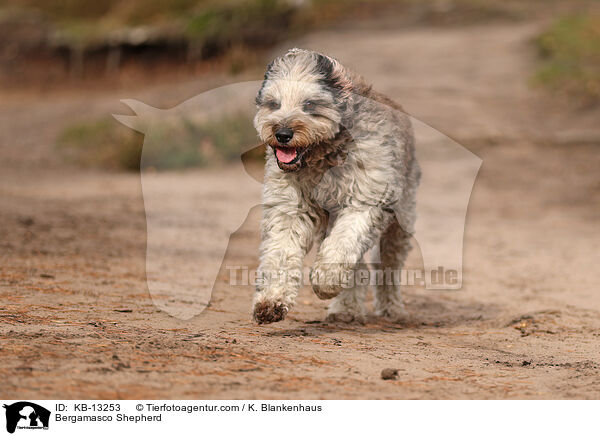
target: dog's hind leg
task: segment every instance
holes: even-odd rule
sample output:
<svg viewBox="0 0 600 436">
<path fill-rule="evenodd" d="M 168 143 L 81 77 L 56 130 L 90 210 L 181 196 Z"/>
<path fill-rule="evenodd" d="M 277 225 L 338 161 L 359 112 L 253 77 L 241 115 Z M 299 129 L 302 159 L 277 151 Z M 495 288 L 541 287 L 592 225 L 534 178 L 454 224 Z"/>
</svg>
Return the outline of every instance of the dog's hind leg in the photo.
<svg viewBox="0 0 600 436">
<path fill-rule="evenodd" d="M 361 280 L 368 282 L 368 266 L 361 261 L 356 267 L 352 287 L 343 290 L 333 299 L 328 307 L 327 317 L 327 321 L 332 322 L 342 322 L 347 323 L 356 322 L 364 324 L 366 319 L 366 310 L 364 302 L 365 296 L 367 289 L 367 283 L 362 283 Z M 361 271 L 366 271 L 366 280 Z"/>
<path fill-rule="evenodd" d="M 382 234 L 380 242 L 380 252 L 381 268 L 385 271 L 383 283 L 378 283 L 375 289 L 375 315 L 383 317 L 392 322 L 402 322 L 408 320 L 408 314 L 404 306 L 401 295 L 401 291 L 399 281 L 401 269 L 411 248 L 410 238 L 410 234 L 404 231 L 396 219 L 393 219 L 387 228 Z M 388 272 L 394 271 L 395 280 L 394 281 Z"/>
</svg>

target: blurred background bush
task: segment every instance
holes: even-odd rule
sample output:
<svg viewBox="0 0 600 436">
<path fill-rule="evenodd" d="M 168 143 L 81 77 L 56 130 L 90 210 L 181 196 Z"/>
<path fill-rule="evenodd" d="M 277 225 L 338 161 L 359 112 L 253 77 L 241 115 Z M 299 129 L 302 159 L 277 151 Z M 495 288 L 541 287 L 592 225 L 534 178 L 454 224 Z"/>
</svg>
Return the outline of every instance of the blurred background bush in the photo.
<svg viewBox="0 0 600 436">
<path fill-rule="evenodd" d="M 570 15 L 555 20 L 536 40 L 543 61 L 536 75 L 537 80 L 541 83 L 568 95 L 572 95 L 592 104 L 597 103 L 600 99 L 600 14 L 584 14 Z"/>
</svg>

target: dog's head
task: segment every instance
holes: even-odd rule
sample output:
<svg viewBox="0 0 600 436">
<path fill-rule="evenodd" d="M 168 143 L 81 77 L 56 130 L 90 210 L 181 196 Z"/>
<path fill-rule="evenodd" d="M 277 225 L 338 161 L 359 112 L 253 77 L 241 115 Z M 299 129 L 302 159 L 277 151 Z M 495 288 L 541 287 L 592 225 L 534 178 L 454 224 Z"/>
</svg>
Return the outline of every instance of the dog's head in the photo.
<svg viewBox="0 0 600 436">
<path fill-rule="evenodd" d="M 271 147 L 280 168 L 285 171 L 296 171 L 303 166 L 308 156 L 318 147 L 332 140 L 340 132 L 351 93 L 351 83 L 342 66 L 336 60 L 312 51 L 297 49 L 293 49 L 269 64 L 262 86 L 256 98 L 258 111 L 254 119 L 254 124 L 261 139 Z"/>
</svg>

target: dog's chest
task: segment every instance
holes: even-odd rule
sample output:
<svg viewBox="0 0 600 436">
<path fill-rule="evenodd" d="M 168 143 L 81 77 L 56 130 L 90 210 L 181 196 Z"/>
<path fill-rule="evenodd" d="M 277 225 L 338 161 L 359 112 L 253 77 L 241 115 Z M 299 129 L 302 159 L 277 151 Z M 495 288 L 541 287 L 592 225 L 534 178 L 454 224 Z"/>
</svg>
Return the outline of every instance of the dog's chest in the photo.
<svg viewBox="0 0 600 436">
<path fill-rule="evenodd" d="M 355 177 L 347 167 L 333 167 L 321 175 L 303 184 L 302 188 L 304 196 L 314 205 L 330 212 L 334 212 L 348 204 L 352 197 L 352 189 L 355 188 L 356 181 Z"/>
</svg>

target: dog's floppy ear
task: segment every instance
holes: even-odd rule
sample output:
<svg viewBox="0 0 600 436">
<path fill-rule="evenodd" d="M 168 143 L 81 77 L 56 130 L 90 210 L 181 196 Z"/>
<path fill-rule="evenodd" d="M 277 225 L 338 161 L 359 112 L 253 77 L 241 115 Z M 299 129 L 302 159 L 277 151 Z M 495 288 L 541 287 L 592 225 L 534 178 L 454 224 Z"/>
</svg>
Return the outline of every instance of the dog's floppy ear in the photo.
<svg viewBox="0 0 600 436">
<path fill-rule="evenodd" d="M 352 82 L 345 69 L 337 60 L 328 56 L 319 53 L 315 53 L 317 70 L 322 75 L 321 83 L 335 93 L 336 98 L 345 101 L 352 95 Z"/>
</svg>

